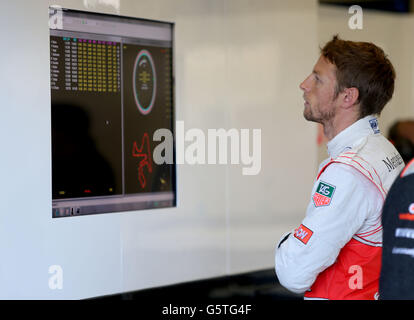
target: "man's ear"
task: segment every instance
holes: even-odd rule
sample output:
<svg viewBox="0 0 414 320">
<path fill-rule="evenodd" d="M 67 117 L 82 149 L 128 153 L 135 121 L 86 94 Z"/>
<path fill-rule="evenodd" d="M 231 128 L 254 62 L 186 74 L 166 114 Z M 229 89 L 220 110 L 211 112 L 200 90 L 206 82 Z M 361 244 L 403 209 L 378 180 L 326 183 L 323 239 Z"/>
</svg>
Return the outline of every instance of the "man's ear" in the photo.
<svg viewBox="0 0 414 320">
<path fill-rule="evenodd" d="M 343 104 L 345 108 L 349 108 L 353 106 L 354 105 L 358 104 L 359 92 L 359 91 L 357 88 L 353 87 L 349 88 L 344 89 L 343 94 Z"/>
</svg>

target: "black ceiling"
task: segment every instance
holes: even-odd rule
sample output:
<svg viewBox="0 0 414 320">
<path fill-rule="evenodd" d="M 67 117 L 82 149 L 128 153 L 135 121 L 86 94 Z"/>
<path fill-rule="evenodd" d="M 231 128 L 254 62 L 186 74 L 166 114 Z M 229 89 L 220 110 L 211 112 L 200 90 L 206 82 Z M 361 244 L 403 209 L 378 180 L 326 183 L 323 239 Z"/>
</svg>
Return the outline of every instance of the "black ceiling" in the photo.
<svg viewBox="0 0 414 320">
<path fill-rule="evenodd" d="M 391 12 L 398 13 L 407 13 L 411 12 L 413 6 L 409 4 L 413 1 L 407 0 L 375 0 L 355 1 L 347 0 L 349 1 L 344 0 L 340 1 L 332 0 L 319 0 L 319 3 L 324 4 L 345 6 L 358 5 L 362 7 L 362 9 L 371 9 Z"/>
</svg>

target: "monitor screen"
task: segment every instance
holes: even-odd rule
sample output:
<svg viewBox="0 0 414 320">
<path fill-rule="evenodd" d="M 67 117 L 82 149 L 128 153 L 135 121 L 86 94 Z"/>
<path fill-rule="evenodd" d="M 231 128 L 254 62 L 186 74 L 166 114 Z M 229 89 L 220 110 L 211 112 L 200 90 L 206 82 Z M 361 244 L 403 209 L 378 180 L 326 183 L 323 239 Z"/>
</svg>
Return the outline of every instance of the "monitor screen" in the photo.
<svg viewBox="0 0 414 320">
<path fill-rule="evenodd" d="M 50 31 L 50 68 L 52 147 L 52 218 L 176 206 L 175 162 L 158 164 L 153 161 L 153 150 L 159 142 L 152 140 L 156 129 L 168 129 L 174 136 L 173 57 L 173 24 L 164 22 L 49 7 Z"/>
</svg>

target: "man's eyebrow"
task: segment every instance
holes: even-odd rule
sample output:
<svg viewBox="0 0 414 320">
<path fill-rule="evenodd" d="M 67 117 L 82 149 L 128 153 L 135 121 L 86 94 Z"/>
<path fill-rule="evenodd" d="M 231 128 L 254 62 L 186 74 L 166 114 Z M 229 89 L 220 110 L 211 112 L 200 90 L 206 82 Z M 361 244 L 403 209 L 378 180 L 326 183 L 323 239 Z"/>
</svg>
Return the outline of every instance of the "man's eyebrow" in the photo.
<svg viewBox="0 0 414 320">
<path fill-rule="evenodd" d="M 313 69 L 312 73 L 314 73 L 318 75 L 320 75 L 320 74 L 317 70 Z"/>
</svg>

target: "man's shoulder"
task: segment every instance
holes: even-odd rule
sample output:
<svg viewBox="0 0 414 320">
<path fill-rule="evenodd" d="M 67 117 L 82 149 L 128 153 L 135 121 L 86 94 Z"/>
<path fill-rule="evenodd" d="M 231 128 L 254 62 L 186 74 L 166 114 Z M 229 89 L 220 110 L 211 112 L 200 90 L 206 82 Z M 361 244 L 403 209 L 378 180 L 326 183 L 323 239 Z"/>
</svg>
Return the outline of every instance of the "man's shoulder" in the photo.
<svg viewBox="0 0 414 320">
<path fill-rule="evenodd" d="M 377 175 L 380 180 L 385 179 L 390 175 L 394 180 L 404 167 L 404 162 L 398 151 L 390 141 L 380 134 L 365 136 L 364 138 L 357 141 L 351 149 L 345 150 L 334 160 L 336 161 L 348 164 L 374 179 Z"/>
<path fill-rule="evenodd" d="M 368 155 L 372 156 L 376 158 L 382 158 L 386 156 L 397 154 L 399 156 L 398 152 L 394 145 L 385 137 L 381 133 L 373 135 L 369 135 L 357 141 L 352 148 L 353 152 L 359 155 Z"/>
<path fill-rule="evenodd" d="M 333 182 L 337 184 L 350 187 L 351 186 L 358 188 L 365 188 L 372 184 L 365 176 L 361 170 L 356 170 L 356 167 L 345 164 L 341 162 L 333 162 L 328 165 L 322 174 L 320 175 L 319 180 L 322 180 L 326 182 Z"/>
<path fill-rule="evenodd" d="M 353 176 L 359 178 L 361 174 L 359 170 L 355 170 L 355 167 L 350 166 L 342 162 L 339 162 L 333 161 L 326 169 L 324 172 L 324 175 L 328 175 L 332 176 L 332 175 L 336 176 L 336 175 L 352 177 Z"/>
</svg>

